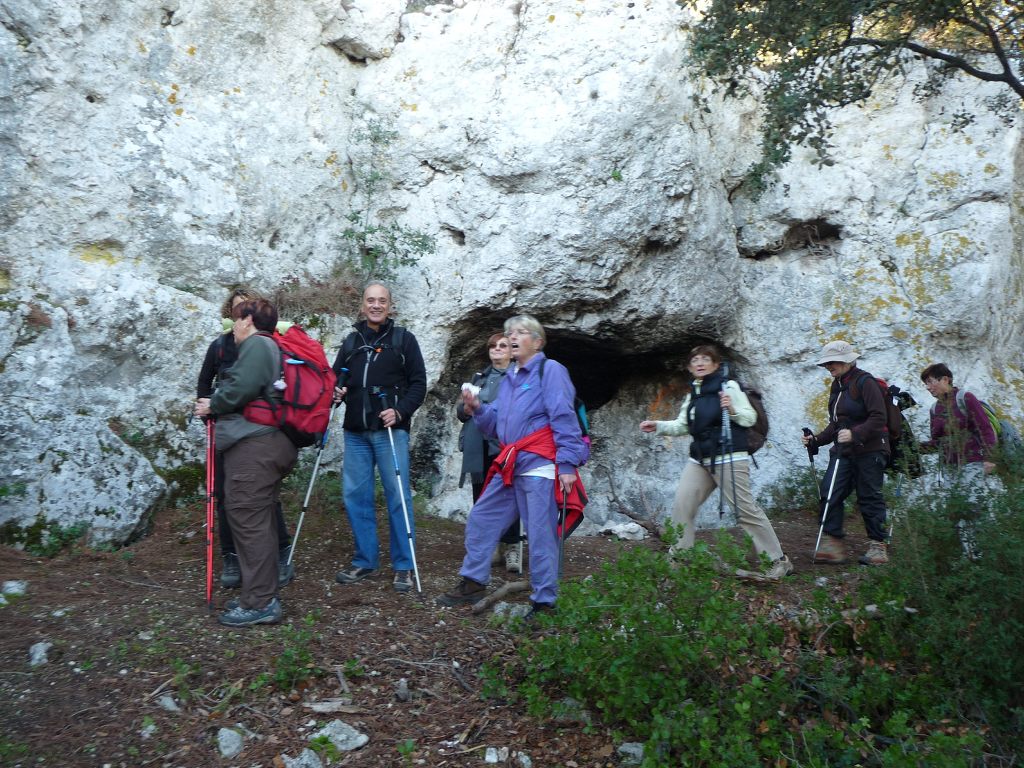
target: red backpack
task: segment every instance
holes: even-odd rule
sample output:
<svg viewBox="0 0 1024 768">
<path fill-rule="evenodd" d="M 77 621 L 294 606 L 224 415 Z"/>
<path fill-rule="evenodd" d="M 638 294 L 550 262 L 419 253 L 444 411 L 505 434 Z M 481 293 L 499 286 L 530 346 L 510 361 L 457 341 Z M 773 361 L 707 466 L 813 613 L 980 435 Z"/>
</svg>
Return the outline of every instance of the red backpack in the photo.
<svg viewBox="0 0 1024 768">
<path fill-rule="evenodd" d="M 320 343 L 310 337 L 297 325 L 291 325 L 283 335 L 276 333 L 271 337 L 280 349 L 284 385 L 280 401 L 272 398 L 254 400 L 244 407 L 243 416 L 246 420 L 259 424 L 279 427 L 298 448 L 313 445 L 317 440 L 317 436 L 325 431 L 328 424 L 336 379 Z"/>
</svg>

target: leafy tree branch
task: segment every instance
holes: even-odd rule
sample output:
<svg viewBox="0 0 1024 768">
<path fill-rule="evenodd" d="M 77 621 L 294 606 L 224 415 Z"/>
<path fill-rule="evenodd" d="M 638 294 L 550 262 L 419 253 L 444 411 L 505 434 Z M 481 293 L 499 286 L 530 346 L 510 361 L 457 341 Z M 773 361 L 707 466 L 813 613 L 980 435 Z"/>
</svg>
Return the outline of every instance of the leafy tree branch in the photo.
<svg viewBox="0 0 1024 768">
<path fill-rule="evenodd" d="M 911 54 L 935 62 L 940 77 L 960 73 L 985 81 L 1003 83 L 1018 97 L 1024 98 L 1021 64 L 1024 53 L 1024 3 L 1015 0 L 678 0 L 680 5 L 694 10 L 700 19 L 692 30 L 690 49 L 693 60 L 724 87 L 725 94 L 735 97 L 759 90 L 763 96 L 762 157 L 747 176 L 754 193 L 764 188 L 772 171 L 789 160 L 794 143 L 814 148 L 821 163 L 828 164 L 828 139 L 831 133 L 830 114 L 835 108 L 865 101 L 882 80 L 902 74 Z"/>
</svg>

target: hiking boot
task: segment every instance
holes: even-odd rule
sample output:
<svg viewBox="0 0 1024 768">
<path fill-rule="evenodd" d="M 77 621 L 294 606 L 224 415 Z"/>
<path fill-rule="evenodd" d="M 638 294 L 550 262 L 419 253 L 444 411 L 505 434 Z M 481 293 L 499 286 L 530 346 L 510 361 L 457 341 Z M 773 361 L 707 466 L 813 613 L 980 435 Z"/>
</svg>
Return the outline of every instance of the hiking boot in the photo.
<svg viewBox="0 0 1024 768">
<path fill-rule="evenodd" d="M 522 574 L 523 570 L 522 557 L 522 543 L 508 546 L 505 553 L 505 559 L 506 571 L 510 573 L 515 573 Z"/>
<path fill-rule="evenodd" d="M 887 543 L 872 540 L 865 554 L 859 558 L 859 562 L 864 565 L 873 566 L 886 565 L 889 560 L 887 552 Z"/>
<path fill-rule="evenodd" d="M 376 569 L 359 567 L 353 566 L 347 570 L 338 572 L 335 577 L 336 582 L 340 584 L 352 584 L 370 577 L 376 573 Z"/>
<path fill-rule="evenodd" d="M 403 593 L 411 591 L 413 587 L 412 571 L 407 570 L 399 570 L 395 572 L 393 583 L 393 588 L 396 592 Z"/>
<path fill-rule="evenodd" d="M 814 563 L 837 564 L 841 564 L 847 561 L 842 539 L 825 534 L 818 550 L 813 559 Z"/>
<path fill-rule="evenodd" d="M 435 603 L 442 606 L 452 607 L 467 604 L 471 604 L 476 602 L 484 597 L 486 592 L 486 586 L 467 578 L 463 578 L 457 586 L 435 599 Z"/>
<path fill-rule="evenodd" d="M 223 588 L 236 588 L 240 587 L 241 581 L 241 575 L 239 559 L 237 553 L 225 553 L 223 556 L 222 570 L 220 578 L 220 583 Z"/>
<path fill-rule="evenodd" d="M 279 549 L 278 572 L 278 588 L 286 586 L 294 579 L 295 571 L 294 564 L 288 562 L 291 551 L 291 546 L 287 546 Z"/>
<path fill-rule="evenodd" d="M 527 622 L 532 622 L 536 620 L 540 614 L 554 611 L 556 606 L 552 603 L 540 603 L 531 601 L 531 607 L 523 619 Z"/>
<path fill-rule="evenodd" d="M 776 560 L 764 571 L 749 571 L 742 569 L 737 570 L 735 575 L 739 578 L 744 579 L 763 582 L 767 581 L 776 582 L 793 572 L 793 566 L 791 561 L 784 555 Z"/>
<path fill-rule="evenodd" d="M 793 572 L 793 565 L 785 554 L 772 563 L 770 567 L 761 575 L 765 580 L 772 581 L 778 581 Z"/>
<path fill-rule="evenodd" d="M 271 624 L 279 622 L 282 616 L 282 611 L 280 601 L 275 597 L 263 608 L 259 609 L 253 608 L 247 609 L 237 605 L 221 614 L 218 618 L 220 624 L 231 627 L 244 627 L 259 624 Z"/>
</svg>

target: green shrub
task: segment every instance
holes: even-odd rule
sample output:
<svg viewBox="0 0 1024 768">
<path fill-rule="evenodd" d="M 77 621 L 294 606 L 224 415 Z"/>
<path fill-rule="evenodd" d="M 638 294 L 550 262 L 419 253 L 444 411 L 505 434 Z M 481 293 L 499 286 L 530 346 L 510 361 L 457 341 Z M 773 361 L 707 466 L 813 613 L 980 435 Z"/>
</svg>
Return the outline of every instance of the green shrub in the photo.
<svg viewBox="0 0 1024 768">
<path fill-rule="evenodd" d="M 805 514 L 816 515 L 819 507 L 819 491 L 815 478 L 809 467 L 789 471 L 781 475 L 773 482 L 761 489 L 759 496 L 759 500 L 770 519 L 781 519 L 796 513 L 800 516 Z"/>
<path fill-rule="evenodd" d="M 644 741 L 646 768 L 677 766 L 937 766 L 946 767 L 980 765 L 983 750 L 1013 732 L 1001 725 L 995 738 L 986 740 L 964 706 L 1016 706 L 1011 680 L 1020 680 L 1018 659 L 994 659 L 1009 653 L 1009 642 L 1019 642 L 1019 631 L 1004 627 L 999 638 L 978 637 L 965 611 L 946 612 L 950 620 L 940 631 L 959 635 L 960 650 L 987 645 L 970 666 L 953 672 L 930 644 L 930 620 L 893 608 L 879 621 L 851 611 L 819 589 L 802 609 L 805 621 L 785 621 L 767 614 L 763 594 L 723 573 L 723 563 L 739 563 L 743 553 L 730 537 L 720 535 L 712 551 L 700 544 L 672 560 L 642 547 L 625 552 L 588 580 L 564 585 L 557 610 L 540 618 L 541 634 L 522 643 L 520 664 L 505 670 L 533 715 L 559 714 L 569 696 L 612 729 L 617 739 Z M 892 600 L 902 582 L 886 581 L 891 568 L 871 571 L 872 602 Z M 958 698 L 954 691 L 986 664 L 988 676 L 970 686 L 974 698 Z M 940 573 L 958 570 L 948 563 L 923 575 L 928 590 Z M 998 610 L 992 621 L 1006 621 L 1006 611 Z M 986 708 L 987 723 L 998 719 Z M 501 691 L 492 678 L 489 691 Z M 487 677 L 499 674 L 492 665 Z"/>
<path fill-rule="evenodd" d="M 912 505 L 896 521 L 890 567 L 871 571 L 862 591 L 864 602 L 883 604 L 890 601 L 913 608 L 916 614 L 893 609 L 867 627 L 861 640 L 866 650 L 882 660 L 896 660 L 907 674 L 918 672 L 934 679 L 942 694 L 939 716 L 952 717 L 960 715 L 988 725 L 999 740 L 1024 728 L 1024 589 L 1021 580 L 1024 572 L 1024 491 L 1019 482 L 974 504 L 958 491 L 934 493 Z M 972 557 L 966 554 L 958 524 L 970 532 Z"/>
<path fill-rule="evenodd" d="M 274 662 L 274 669 L 271 679 L 279 690 L 288 691 L 310 679 L 322 674 L 323 670 L 314 663 L 314 657 L 311 645 L 314 641 L 319 641 L 319 636 L 312 630 L 319 617 L 317 611 L 304 616 L 301 622 L 303 626 L 283 625 L 280 629 L 282 648 Z"/>
</svg>

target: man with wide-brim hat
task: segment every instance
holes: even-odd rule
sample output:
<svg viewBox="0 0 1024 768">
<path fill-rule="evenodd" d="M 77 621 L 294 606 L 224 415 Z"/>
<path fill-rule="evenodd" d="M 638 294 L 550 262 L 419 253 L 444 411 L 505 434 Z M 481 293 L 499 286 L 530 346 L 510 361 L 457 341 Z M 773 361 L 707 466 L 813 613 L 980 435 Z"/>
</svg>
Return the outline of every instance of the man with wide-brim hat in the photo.
<svg viewBox="0 0 1024 768">
<path fill-rule="evenodd" d="M 864 565 L 881 565 L 888 562 L 886 520 L 887 514 L 882 488 L 885 468 L 888 463 L 891 447 L 887 426 L 886 396 L 875 376 L 857 367 L 856 361 L 862 356 L 848 341 L 837 339 L 825 344 L 814 363 L 828 370 L 833 379 L 828 404 L 829 424 L 817 435 L 803 435 L 803 444 L 813 452 L 820 446 L 831 444 L 829 467 L 821 481 L 820 496 L 823 501 L 823 539 L 814 554 L 814 562 L 839 564 L 847 561 L 843 540 L 844 501 L 856 489 L 858 503 L 870 543 L 867 552 L 858 559 Z"/>
</svg>

